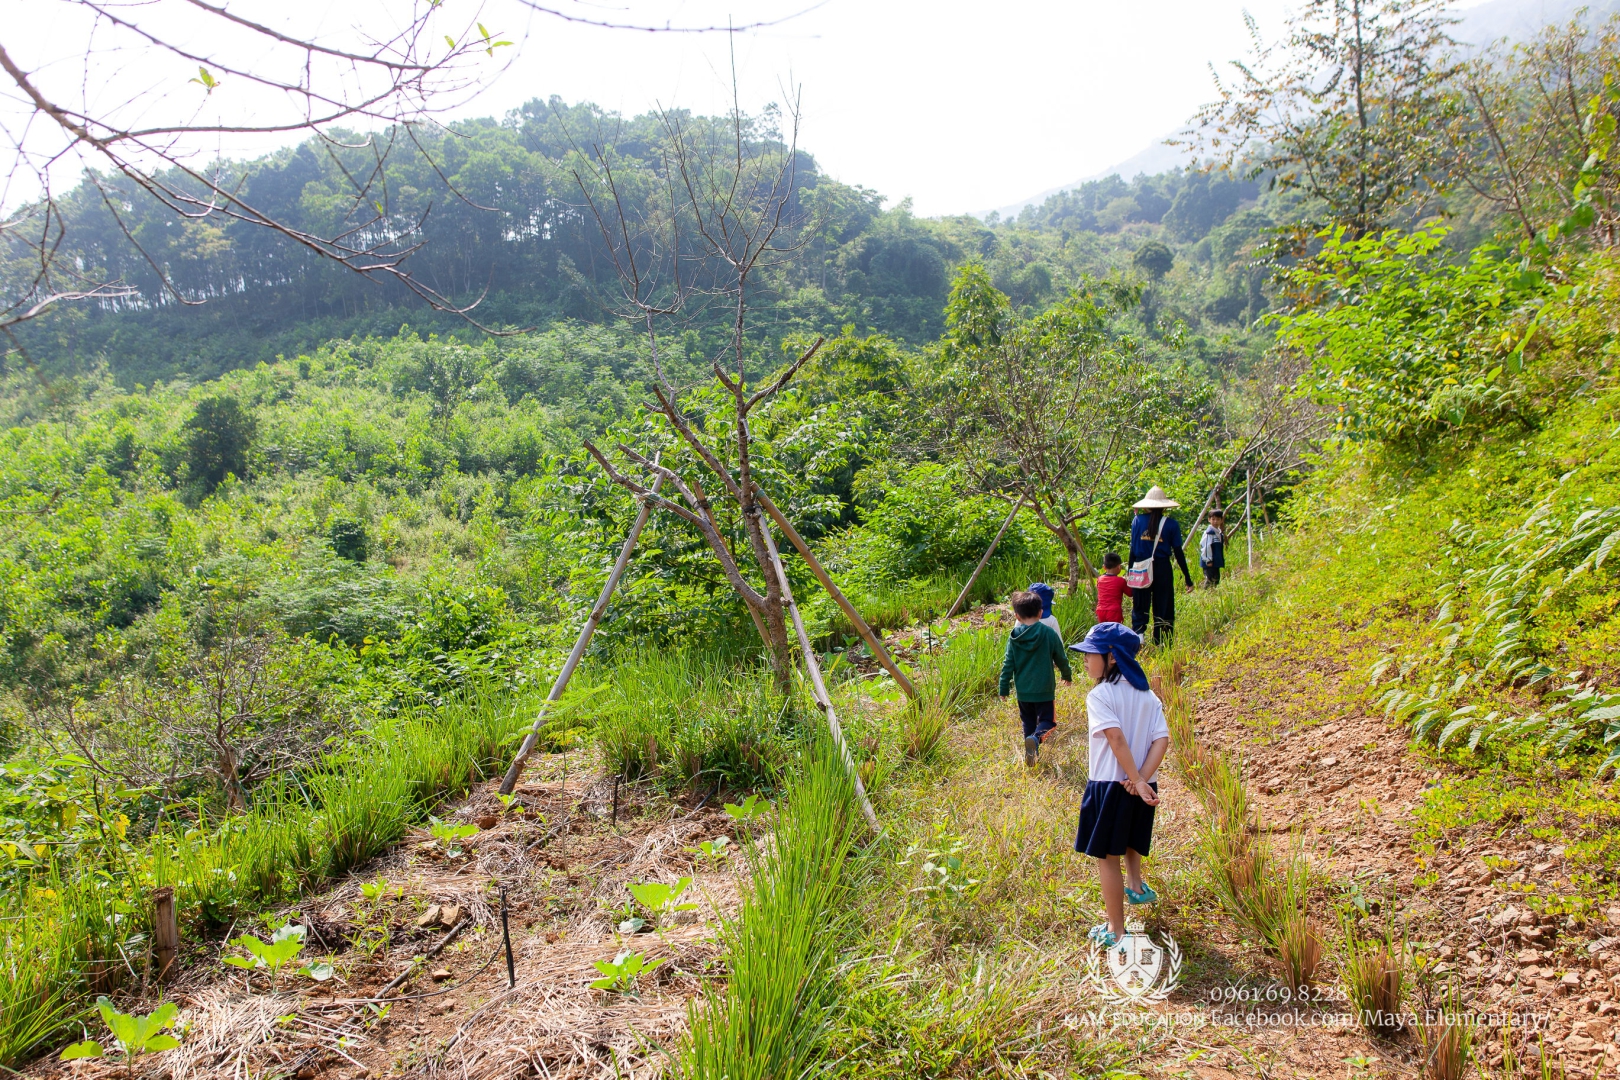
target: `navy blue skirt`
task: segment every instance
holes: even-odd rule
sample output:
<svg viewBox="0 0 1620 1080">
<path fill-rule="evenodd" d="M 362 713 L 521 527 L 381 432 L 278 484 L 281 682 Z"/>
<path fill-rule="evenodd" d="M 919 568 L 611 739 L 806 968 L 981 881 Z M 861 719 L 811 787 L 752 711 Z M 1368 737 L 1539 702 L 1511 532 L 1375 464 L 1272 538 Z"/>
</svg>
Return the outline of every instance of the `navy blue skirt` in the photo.
<svg viewBox="0 0 1620 1080">
<path fill-rule="evenodd" d="M 1129 848 L 1146 857 L 1150 851 L 1155 807 L 1149 805 L 1116 781 L 1092 781 L 1087 784 L 1082 800 L 1075 850 L 1093 858 L 1124 855 Z M 1158 791 L 1156 782 L 1149 785 Z"/>
</svg>

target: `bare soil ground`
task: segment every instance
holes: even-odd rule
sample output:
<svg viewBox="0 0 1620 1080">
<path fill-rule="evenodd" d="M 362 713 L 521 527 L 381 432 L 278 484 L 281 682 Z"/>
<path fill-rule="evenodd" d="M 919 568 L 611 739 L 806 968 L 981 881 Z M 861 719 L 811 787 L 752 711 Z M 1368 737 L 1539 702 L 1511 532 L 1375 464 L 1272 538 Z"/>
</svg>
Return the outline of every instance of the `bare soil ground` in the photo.
<svg viewBox="0 0 1620 1080">
<path fill-rule="evenodd" d="M 1447 768 L 1413 750 L 1407 731 L 1357 707 L 1331 705 L 1357 699 L 1347 681 L 1361 678 L 1362 667 L 1343 657 L 1280 656 L 1271 670 L 1194 683 L 1198 737 L 1242 757 L 1250 794 L 1267 831 L 1297 837 L 1317 871 L 1341 884 L 1354 882 L 1371 906 L 1393 903 L 1409 924 L 1409 939 L 1431 986 L 1458 985 L 1466 1006 L 1483 1013 L 1516 1014 L 1535 1026 L 1514 1041 L 1534 1072 L 1543 1046 L 1553 1067 L 1572 1079 L 1617 1075 L 1620 1056 L 1614 1041 L 1620 1009 L 1620 939 L 1609 921 L 1534 915 L 1523 897 L 1527 883 L 1565 886 L 1564 847 L 1537 839 L 1525 821 L 1427 832 L 1416 814 L 1426 791 L 1449 776 Z M 1150 1066 L 1159 1075 L 1231 1076 L 1418 1075 L 1424 1049 L 1414 1031 L 1377 1041 L 1352 1028 L 1271 1024 L 1253 1031 L 1228 1029 L 1223 1047 Z M 1274 966 L 1251 940 L 1210 927 L 1205 966 L 1237 972 Z M 1501 1067 L 1500 1030 L 1480 1032 L 1483 1064 Z M 1185 848 L 1184 821 L 1171 825 L 1167 848 Z M 1321 917 L 1333 919 L 1332 906 L 1321 896 Z M 1186 798 L 1171 779 L 1170 802 Z M 1201 986 L 1187 987 L 1195 1005 Z M 1262 1006 L 1250 1016 L 1278 1011 Z"/>
<path fill-rule="evenodd" d="M 280 914 L 306 927 L 306 957 L 330 957 L 338 975 L 323 984 L 284 973 L 273 991 L 262 973 L 250 979 L 220 962 L 226 936 L 265 929 L 241 927 L 217 940 L 189 944 L 169 997 L 181 1004 L 187 1028 L 181 1048 L 136 1067 L 136 1075 L 190 1080 L 207 1077 L 451 1077 L 484 1080 L 522 1076 L 643 1078 L 663 1071 L 662 1051 L 685 1028 L 687 1006 L 718 957 L 717 927 L 738 906 L 739 854 L 723 867 L 694 866 L 694 845 L 732 832 L 733 823 L 713 800 L 674 802 L 632 785 L 621 786 L 615 824 L 613 783 L 593 770 L 581 775 L 582 755 L 575 754 L 565 789 L 560 757 L 535 757 L 510 808 L 494 797 L 495 781 L 441 812 L 446 821 L 480 827 L 454 857 L 424 829 L 347 880 Z M 685 899 L 700 905 L 658 932 L 620 935 L 612 911 L 629 901 L 626 883 L 673 882 L 686 874 L 696 878 Z M 663 963 L 633 996 L 590 989 L 597 961 L 611 961 L 625 947 Z M 37 1062 L 29 1076 L 124 1076 L 111 1060 L 67 1063 Z M 508 987 L 500 914 L 500 888 L 506 889 L 516 986 Z M 464 918 L 468 924 L 438 956 L 418 962 Z M 403 986 L 379 1002 L 385 984 L 415 967 Z M 361 885 L 387 882 L 377 899 L 364 897 Z"/>
</svg>

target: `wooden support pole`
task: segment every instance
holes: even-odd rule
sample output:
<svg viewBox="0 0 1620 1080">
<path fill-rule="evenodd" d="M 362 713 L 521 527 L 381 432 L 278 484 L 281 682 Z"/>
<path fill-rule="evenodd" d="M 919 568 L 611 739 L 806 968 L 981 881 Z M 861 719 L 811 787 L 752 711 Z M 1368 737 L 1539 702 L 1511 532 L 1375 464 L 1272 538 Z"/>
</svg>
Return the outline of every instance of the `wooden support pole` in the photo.
<svg viewBox="0 0 1620 1080">
<path fill-rule="evenodd" d="M 511 794 L 528 758 L 532 754 L 550 706 L 562 696 L 596 629 L 605 614 L 612 595 L 650 514 L 651 503 L 644 499 L 625 541 L 596 602 L 578 636 L 571 652 L 558 674 L 548 695 L 538 711 L 534 723 L 503 779 L 499 790 L 501 794 Z M 664 480 L 660 474 L 654 480 L 651 490 L 655 495 Z"/>
<path fill-rule="evenodd" d="M 966 583 L 956 600 L 946 614 L 947 620 L 955 615 L 966 599 L 975 582 L 990 560 L 998 546 L 1000 541 L 1020 510 L 1028 493 L 1022 492 L 1013 506 L 991 543 Z"/>
<path fill-rule="evenodd" d="M 179 951 L 180 938 L 173 887 L 166 886 L 156 889 L 153 893 L 154 914 L 153 919 L 153 938 L 158 981 L 166 981 Z"/>
<path fill-rule="evenodd" d="M 756 488 L 756 498 L 799 552 L 820 583 L 842 610 L 878 661 L 890 674 L 908 698 L 914 700 L 918 697 L 915 686 L 899 667 L 879 638 L 833 581 L 797 531 L 767 496 Z"/>
<path fill-rule="evenodd" d="M 783 601 L 791 616 L 817 704 L 823 709 L 831 735 L 853 787 L 860 810 L 875 834 L 882 831 L 844 737 L 801 615 L 793 598 L 789 581 L 770 528 L 761 521 L 764 540 L 782 591 Z"/>
<path fill-rule="evenodd" d="M 1245 501 L 1245 517 L 1247 528 L 1247 557 L 1248 569 L 1253 570 L 1253 530 L 1252 507 L 1252 471 L 1246 474 Z"/>
</svg>

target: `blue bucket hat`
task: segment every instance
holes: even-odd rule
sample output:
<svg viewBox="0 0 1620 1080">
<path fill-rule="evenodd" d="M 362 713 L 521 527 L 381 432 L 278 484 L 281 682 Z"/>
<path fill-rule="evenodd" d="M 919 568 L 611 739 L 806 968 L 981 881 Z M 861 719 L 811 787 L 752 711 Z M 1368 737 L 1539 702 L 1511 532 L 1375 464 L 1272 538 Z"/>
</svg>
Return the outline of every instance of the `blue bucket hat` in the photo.
<svg viewBox="0 0 1620 1080">
<path fill-rule="evenodd" d="M 1117 667 L 1130 685 L 1139 690 L 1146 691 L 1150 689 L 1146 674 L 1135 658 L 1143 642 L 1142 637 L 1131 629 L 1118 622 L 1102 622 L 1093 626 L 1082 641 L 1071 646 L 1072 650 L 1084 653 L 1112 656 Z"/>
<path fill-rule="evenodd" d="M 1052 607 L 1055 596 L 1055 592 L 1051 586 L 1042 582 L 1037 582 L 1030 585 L 1027 591 L 1039 597 L 1042 603 L 1041 617 L 1046 618 L 1052 616 Z"/>
</svg>

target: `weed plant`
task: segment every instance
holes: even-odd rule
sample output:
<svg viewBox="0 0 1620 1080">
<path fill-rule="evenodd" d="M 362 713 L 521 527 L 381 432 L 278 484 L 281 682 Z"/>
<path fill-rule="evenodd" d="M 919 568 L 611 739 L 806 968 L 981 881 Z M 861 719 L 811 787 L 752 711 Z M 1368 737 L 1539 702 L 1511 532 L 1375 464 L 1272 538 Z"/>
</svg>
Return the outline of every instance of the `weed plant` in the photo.
<svg viewBox="0 0 1620 1080">
<path fill-rule="evenodd" d="M 1423 1074 L 1426 1080 L 1466 1080 L 1472 1063 L 1475 1028 L 1471 1015 L 1464 1002 L 1459 988 L 1454 983 L 1441 998 L 1436 1014 L 1427 1018 L 1420 1028 L 1420 1037 L 1424 1054 Z"/>
<path fill-rule="evenodd" d="M 1361 1026 L 1370 1033 L 1388 1037 L 1403 1027 L 1402 1009 L 1405 1003 L 1406 981 L 1405 942 L 1390 930 L 1368 934 L 1347 915 L 1343 922 L 1343 952 L 1341 968 L 1345 991 Z"/>
<path fill-rule="evenodd" d="M 942 651 L 931 658 L 932 663 L 917 680 L 918 699 L 902 708 L 899 719 L 902 748 L 907 757 L 920 762 L 930 762 L 937 756 L 950 722 L 973 713 L 995 694 L 1005 645 L 1002 636 L 996 631 L 984 630 L 960 634 L 950 640 Z"/>
</svg>

